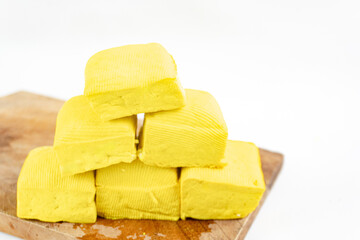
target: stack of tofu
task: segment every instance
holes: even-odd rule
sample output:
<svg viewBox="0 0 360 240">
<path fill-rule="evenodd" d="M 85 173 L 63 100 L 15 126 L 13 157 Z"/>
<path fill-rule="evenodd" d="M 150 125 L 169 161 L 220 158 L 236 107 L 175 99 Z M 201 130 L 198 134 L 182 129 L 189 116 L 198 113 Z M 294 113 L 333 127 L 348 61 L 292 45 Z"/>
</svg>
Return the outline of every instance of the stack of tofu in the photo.
<svg viewBox="0 0 360 240">
<path fill-rule="evenodd" d="M 53 222 L 62 221 L 86 223 L 94 223 L 98 216 L 110 219 L 141 219 L 174 220 L 190 218 L 201 219 L 233 219 L 245 217 L 256 208 L 265 190 L 265 186 L 258 147 L 251 143 L 227 140 L 228 130 L 220 109 L 214 97 L 205 91 L 183 89 L 177 76 L 177 69 L 174 59 L 160 44 L 153 44 L 130 45 L 101 51 L 90 58 L 85 68 L 85 86 L 84 95 L 73 97 L 64 104 L 57 117 L 55 138 L 53 146 L 38 147 L 30 152 L 22 168 L 17 185 L 17 215 L 22 218 Z M 143 123 L 136 118 L 139 113 L 145 113 Z"/>
</svg>

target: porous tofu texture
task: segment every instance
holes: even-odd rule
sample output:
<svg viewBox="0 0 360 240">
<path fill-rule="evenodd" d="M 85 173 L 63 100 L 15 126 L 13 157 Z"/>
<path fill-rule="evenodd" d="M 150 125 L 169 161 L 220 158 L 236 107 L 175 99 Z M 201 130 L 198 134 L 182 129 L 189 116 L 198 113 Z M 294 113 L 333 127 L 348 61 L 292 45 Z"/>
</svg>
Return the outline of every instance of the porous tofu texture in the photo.
<svg viewBox="0 0 360 240">
<path fill-rule="evenodd" d="M 62 221 L 84 223 L 95 223 L 97 216 L 95 202 L 95 183 L 93 171 L 66 177 L 61 177 L 59 165 L 52 147 L 40 147 L 31 151 L 26 159 L 19 176 L 17 184 L 17 216 L 21 218 L 30 219 L 37 219 L 42 221 L 53 222 Z"/>
<path fill-rule="evenodd" d="M 152 112 L 179 108 L 185 105 L 185 93 L 177 77 L 177 68 L 174 60 L 164 47 L 156 43 L 146 44 L 130 45 L 104 50 L 93 55 L 89 60 L 86 66 L 85 73 L 85 88 L 84 93 L 89 99 L 94 110 L 100 115 L 103 120 L 109 120 L 146 112 Z"/>
<path fill-rule="evenodd" d="M 132 162 L 136 157 L 136 145 L 135 140 L 136 136 L 136 126 L 137 122 L 136 115 L 119 119 L 108 121 L 101 120 L 98 115 L 94 112 L 85 96 L 81 95 L 72 98 L 66 102 L 58 114 L 56 128 L 54 143 L 54 148 L 58 158 L 62 175 L 66 176 L 105 167 L 122 162 Z"/>
<path fill-rule="evenodd" d="M 250 213 L 256 208 L 265 190 L 265 184 L 262 171 L 259 150 L 254 144 L 245 142 L 228 140 L 224 161 L 227 165 L 223 169 L 200 168 L 182 168 L 180 181 L 181 185 L 181 218 L 210 219 L 233 219 L 246 217 Z"/>
<path fill-rule="evenodd" d="M 138 154 L 140 160 L 147 164 L 162 167 L 207 167 L 220 166 L 224 155 L 228 133 L 227 127 L 220 108 L 215 99 L 211 94 L 203 91 L 186 89 L 187 101 L 187 105 L 179 109 L 145 114 L 145 119 L 143 128 L 140 137 L 140 144 Z"/>
<path fill-rule="evenodd" d="M 167 220 L 178 220 L 180 215 L 180 188 L 178 182 L 177 169 L 173 168 L 159 168 L 146 165 L 137 160 L 129 164 L 122 163 L 105 168 L 97 170 L 96 175 L 96 203 L 99 216 L 110 219 L 144 219 Z"/>
</svg>

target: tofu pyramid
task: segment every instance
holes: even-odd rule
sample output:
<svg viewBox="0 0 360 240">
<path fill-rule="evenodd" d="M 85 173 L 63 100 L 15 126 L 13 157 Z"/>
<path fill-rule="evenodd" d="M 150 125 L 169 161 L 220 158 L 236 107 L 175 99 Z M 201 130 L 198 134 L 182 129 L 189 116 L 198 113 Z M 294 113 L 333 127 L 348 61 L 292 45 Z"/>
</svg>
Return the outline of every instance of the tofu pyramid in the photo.
<svg viewBox="0 0 360 240">
<path fill-rule="evenodd" d="M 62 177 L 60 173 L 60 169 L 52 147 L 41 147 L 35 149 L 30 152 L 23 165 L 17 183 L 17 216 L 21 218 L 34 219 L 51 222 L 63 221 L 85 223 L 92 223 L 96 221 L 96 208 L 94 199 L 95 195 L 95 183 L 93 171 L 66 177 Z"/>
<path fill-rule="evenodd" d="M 89 99 L 95 111 L 100 115 L 103 120 L 109 120 L 146 112 L 152 112 L 179 108 L 185 105 L 185 96 L 184 91 L 177 78 L 177 68 L 174 60 L 170 54 L 159 44 L 155 43 L 147 44 L 129 45 L 121 47 L 108 49 L 97 53 L 90 58 L 86 66 L 85 73 L 85 88 L 84 93 Z"/>
<path fill-rule="evenodd" d="M 202 168 L 183 168 L 181 171 L 181 218 L 184 219 L 188 217 L 199 219 L 232 219 L 245 217 L 256 208 L 265 190 L 265 184 L 262 171 L 259 150 L 254 144 L 245 142 L 228 140 L 224 161 L 228 164 L 224 168 L 220 169 Z"/>
<path fill-rule="evenodd" d="M 232 219 L 245 217 L 256 208 L 265 190 L 265 184 L 262 171 L 259 150 L 253 143 L 227 140 L 228 130 L 219 105 L 211 94 L 199 90 L 183 89 L 177 76 L 177 69 L 174 59 L 160 44 L 152 43 L 126 46 L 108 49 L 97 53 L 90 58 L 85 68 L 85 86 L 84 95 L 73 97 L 64 104 L 58 114 L 53 147 L 42 147 L 32 150 L 26 159 L 19 176 L 17 188 L 17 215 L 22 218 L 35 219 L 52 222 L 62 221 L 86 223 L 95 223 L 97 215 L 110 219 L 147 219 L 176 221 L 180 218 L 211 219 Z M 145 113 L 144 123 L 140 134 L 136 134 L 138 113 Z"/>
<path fill-rule="evenodd" d="M 96 175 L 96 203 L 99 216 L 111 219 L 120 219 L 124 218 L 133 219 L 178 220 L 180 215 L 180 188 L 178 182 L 177 169 L 171 168 L 159 168 L 146 165 L 137 160 L 129 164 L 127 163 L 122 163 L 105 168 L 97 170 Z"/>
<path fill-rule="evenodd" d="M 61 172 L 64 176 L 75 174 L 104 167 L 121 162 L 132 162 L 136 157 L 136 147 L 135 140 L 137 115 L 109 121 L 102 121 L 90 106 L 86 97 L 81 95 L 72 98 L 65 103 L 59 113 L 57 119 L 56 129 L 54 143 L 54 148 L 59 160 Z"/>
<path fill-rule="evenodd" d="M 228 133 L 226 124 L 219 106 L 212 95 L 203 91 L 186 89 L 187 105 L 179 109 L 145 114 L 145 119 L 143 129 L 140 138 L 139 156 L 140 160 L 147 164 L 162 167 L 202 167 L 219 166 L 224 155 Z"/>
</svg>

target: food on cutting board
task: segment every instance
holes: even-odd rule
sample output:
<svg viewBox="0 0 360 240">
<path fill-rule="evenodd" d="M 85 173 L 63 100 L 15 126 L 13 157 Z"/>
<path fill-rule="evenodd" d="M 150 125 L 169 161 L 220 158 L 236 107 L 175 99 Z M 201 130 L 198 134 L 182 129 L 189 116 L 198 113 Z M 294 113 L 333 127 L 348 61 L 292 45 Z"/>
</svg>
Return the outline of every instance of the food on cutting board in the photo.
<svg viewBox="0 0 360 240">
<path fill-rule="evenodd" d="M 152 112 L 179 108 L 185 105 L 185 95 L 183 90 L 177 77 L 177 67 L 173 58 L 160 44 L 155 43 L 147 44 L 129 45 L 121 47 L 108 49 L 97 53 L 90 58 L 86 66 L 85 73 L 85 88 L 84 93 L 89 99 L 95 111 L 105 120 L 109 120 L 146 112 Z"/>
<path fill-rule="evenodd" d="M 265 184 L 262 171 L 259 150 L 254 144 L 245 142 L 228 140 L 224 161 L 227 165 L 221 169 L 201 168 L 182 168 L 180 181 L 181 183 L 181 218 L 212 219 L 232 219 L 245 217 L 256 208 L 265 190 Z"/>
<path fill-rule="evenodd" d="M 95 197 L 95 187 L 94 172 L 90 171 L 85 173 L 66 177 L 61 176 L 59 165 L 52 147 L 39 147 L 30 152 L 24 163 L 17 182 L 17 216 L 22 218 L 31 219 L 37 219 L 42 221 L 53 222 L 62 221 L 88 223 L 92 223 L 96 221 L 97 215 L 94 197 Z"/>
<path fill-rule="evenodd" d="M 22 218 L 37 219 L 50 222 L 63 221 L 85 223 L 96 222 L 96 215 L 110 219 L 134 219 L 175 220 L 188 218 L 203 219 L 232 219 L 245 217 L 257 207 L 265 189 L 258 147 L 253 144 L 245 142 L 227 140 L 228 130 L 219 105 L 211 94 L 198 90 L 183 90 L 178 79 L 176 64 L 172 57 L 159 43 L 131 45 L 101 51 L 89 59 L 85 71 L 85 88 L 84 95 L 74 97 L 67 101 L 58 114 L 54 142 L 54 147 L 43 147 L 32 150 L 25 161 L 18 180 L 17 199 L 17 215 Z M 136 134 L 138 113 L 145 113 L 145 119 L 138 141 Z M 92 170 L 96 170 L 95 178 Z"/>
<path fill-rule="evenodd" d="M 54 148 L 60 164 L 60 169 L 63 176 L 71 175 L 105 167 L 122 162 L 131 162 L 136 159 L 136 146 L 135 142 L 136 126 L 137 119 L 135 115 L 119 119 L 108 121 L 101 120 L 98 115 L 94 112 L 85 96 L 81 95 L 72 98 L 65 103 L 59 113 L 57 119 L 56 129 L 54 141 Z"/>
<path fill-rule="evenodd" d="M 224 155 L 228 133 L 227 127 L 220 108 L 214 97 L 210 94 L 203 91 L 186 89 L 187 103 L 185 107 L 179 109 L 145 114 L 145 119 L 143 129 L 140 137 L 139 156 L 140 160 L 147 164 L 162 167 L 209 167 L 220 166 Z"/>
<path fill-rule="evenodd" d="M 111 219 L 121 219 L 125 218 L 132 219 L 145 219 L 168 220 L 178 220 L 180 215 L 180 189 L 178 181 L 177 168 L 160 168 L 146 165 L 138 160 L 131 163 L 121 163 L 106 168 L 100 169 L 96 171 L 96 205 L 99 216 Z"/>
</svg>

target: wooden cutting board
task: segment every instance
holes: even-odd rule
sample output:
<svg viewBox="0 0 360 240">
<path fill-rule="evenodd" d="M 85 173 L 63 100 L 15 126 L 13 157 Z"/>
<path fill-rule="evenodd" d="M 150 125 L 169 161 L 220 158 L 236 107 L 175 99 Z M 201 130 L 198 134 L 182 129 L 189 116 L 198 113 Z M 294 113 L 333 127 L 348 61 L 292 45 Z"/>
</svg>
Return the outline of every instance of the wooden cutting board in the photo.
<svg viewBox="0 0 360 240">
<path fill-rule="evenodd" d="M 57 113 L 62 105 L 63 101 L 26 92 L 20 92 L 0 98 L 0 231 L 26 239 L 68 239 L 123 239 L 127 240 L 132 239 L 149 240 L 218 239 L 231 240 L 244 238 L 269 192 L 282 166 L 283 158 L 282 154 L 261 150 L 261 158 L 267 189 L 258 208 L 246 218 L 238 220 L 208 220 L 204 221 L 190 220 L 173 222 L 169 221 L 137 220 L 108 220 L 100 218 L 93 224 L 49 223 L 32 220 L 24 220 L 16 217 L 16 186 L 18 175 L 24 160 L 31 149 L 39 146 L 52 145 Z"/>
</svg>

